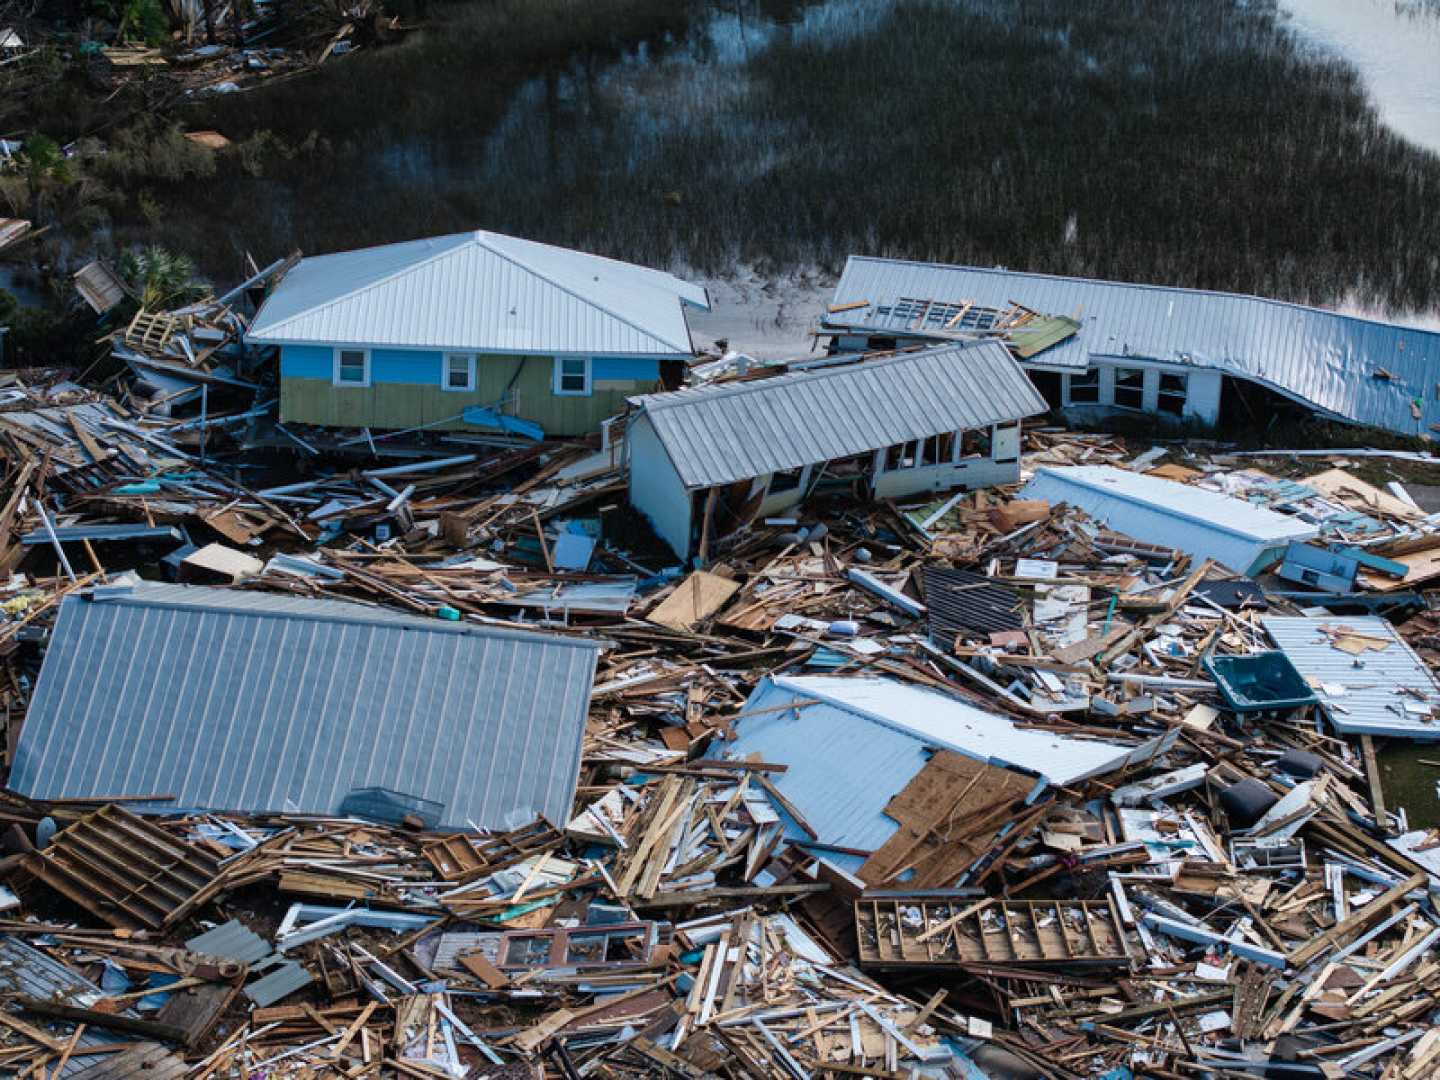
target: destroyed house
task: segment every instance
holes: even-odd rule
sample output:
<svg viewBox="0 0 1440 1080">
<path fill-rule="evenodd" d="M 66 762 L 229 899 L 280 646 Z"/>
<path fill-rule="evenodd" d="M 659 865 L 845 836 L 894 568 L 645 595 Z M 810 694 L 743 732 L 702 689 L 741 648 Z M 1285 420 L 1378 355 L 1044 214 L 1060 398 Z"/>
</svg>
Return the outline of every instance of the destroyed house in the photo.
<svg viewBox="0 0 1440 1080">
<path fill-rule="evenodd" d="M 678 384 L 686 362 L 694 355 L 684 308 L 709 308 L 706 291 L 661 271 L 479 230 L 303 259 L 280 280 L 258 311 L 245 339 L 251 344 L 278 347 L 282 421 L 348 428 L 501 431 L 533 437 L 588 434 L 621 409 L 628 396 Z"/>
<path fill-rule="evenodd" d="M 1175 742 L 1175 730 L 1140 743 L 1085 739 L 1027 727 L 948 694 L 887 678 L 831 676 L 767 676 L 754 690 L 736 723 L 736 740 L 726 745 L 727 757 L 786 766 L 770 781 L 784 799 L 788 835 L 802 843 L 813 842 L 826 861 L 869 880 L 864 864 L 898 833 L 894 799 L 927 770 L 937 754 L 945 752 L 984 766 L 953 786 L 1018 804 L 1030 803 L 1048 787 L 1070 785 L 1152 759 Z M 951 762 L 948 772 L 964 771 Z"/>
<path fill-rule="evenodd" d="M 1149 543 L 1185 552 L 1197 561 L 1207 559 L 1238 573 L 1257 574 L 1282 559 L 1289 545 L 1318 537 L 1320 529 L 1299 517 L 1282 514 L 1229 495 L 1115 467 L 1095 466 L 1040 467 L 1022 491 L 1022 497 L 1078 507 L 1109 530 Z"/>
<path fill-rule="evenodd" d="M 762 517 L 793 507 L 814 491 L 855 490 L 880 498 L 1015 482 L 1019 477 L 1020 419 L 1045 411 L 1045 403 L 1006 349 L 996 342 L 925 349 L 878 359 L 840 363 L 772 377 L 713 384 L 635 399 L 626 437 L 630 503 L 648 519 L 659 536 L 682 558 L 699 549 L 701 555 Z"/>
<path fill-rule="evenodd" d="M 391 821 L 413 812 L 429 825 L 507 829 L 541 816 L 563 822 L 571 809 L 598 646 L 594 641 L 444 622 L 351 603 L 245 591 L 143 583 L 99 588 L 67 597 L 61 606 L 13 762 L 9 787 L 35 799 L 157 796 L 134 807 L 172 812 L 207 809 L 247 813 L 354 814 Z"/>
<path fill-rule="evenodd" d="M 1266 422 L 1277 407 L 1299 407 L 1323 418 L 1387 429 L 1407 435 L 1428 434 L 1440 419 L 1433 369 L 1440 363 L 1440 333 L 1252 296 L 989 269 L 851 256 L 821 323 L 836 351 L 889 348 L 908 343 L 999 337 L 1007 340 L 1050 402 L 1082 422 L 1135 413 L 1206 427 L 1225 419 L 1240 423 Z"/>
</svg>

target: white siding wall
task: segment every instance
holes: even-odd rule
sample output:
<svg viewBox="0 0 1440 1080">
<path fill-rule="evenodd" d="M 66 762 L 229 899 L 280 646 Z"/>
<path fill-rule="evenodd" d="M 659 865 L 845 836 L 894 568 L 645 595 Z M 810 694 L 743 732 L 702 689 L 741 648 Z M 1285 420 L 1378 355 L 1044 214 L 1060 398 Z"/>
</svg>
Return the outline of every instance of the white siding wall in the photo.
<svg viewBox="0 0 1440 1080">
<path fill-rule="evenodd" d="M 683 560 L 689 556 L 691 524 L 691 498 L 658 438 L 648 417 L 641 415 L 628 426 L 626 440 L 630 503 L 645 516 L 659 537 Z"/>
<path fill-rule="evenodd" d="M 1093 414 L 1110 415 L 1141 412 L 1160 415 L 1164 418 L 1210 426 L 1218 423 L 1222 377 L 1220 372 L 1132 358 L 1112 358 L 1092 359 L 1092 366 L 1099 374 L 1099 404 L 1072 404 L 1069 395 L 1069 375 L 1063 376 L 1065 389 L 1063 401 L 1064 408 Z M 1177 418 L 1170 414 L 1158 414 L 1160 376 L 1163 372 L 1187 377 L 1187 394 L 1183 415 Z M 1144 372 L 1142 402 L 1140 410 L 1115 406 L 1116 372 L 1118 368 L 1138 368 Z"/>
</svg>

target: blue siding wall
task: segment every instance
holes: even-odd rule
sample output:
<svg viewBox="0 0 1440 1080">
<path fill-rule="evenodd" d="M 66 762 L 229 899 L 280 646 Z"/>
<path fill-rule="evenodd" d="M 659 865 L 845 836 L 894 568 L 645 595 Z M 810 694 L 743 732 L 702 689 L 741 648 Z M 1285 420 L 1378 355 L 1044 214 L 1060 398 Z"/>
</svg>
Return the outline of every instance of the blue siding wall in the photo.
<svg viewBox="0 0 1440 1080">
<path fill-rule="evenodd" d="M 596 380 L 612 379 L 621 380 L 654 380 L 659 378 L 659 360 L 651 358 L 594 357 L 592 364 L 592 378 Z"/>
<path fill-rule="evenodd" d="M 425 385 L 439 385 L 441 372 L 441 354 L 437 351 L 426 351 L 373 348 L 371 352 L 371 383 L 405 383 Z M 281 376 L 330 380 L 333 376 L 333 350 L 330 346 L 298 345 L 286 345 L 281 348 Z"/>
<path fill-rule="evenodd" d="M 386 349 L 372 349 L 372 383 L 409 383 L 433 386 L 441 384 L 441 352 Z"/>
<path fill-rule="evenodd" d="M 435 386 L 441 384 L 441 352 L 375 348 L 371 350 L 371 383 L 405 383 Z M 286 345 L 281 348 L 281 374 L 286 377 L 331 380 L 333 375 L 333 349 L 328 346 L 306 345 Z M 653 358 L 633 357 L 595 357 L 592 364 L 592 378 L 596 380 L 627 380 L 646 381 L 659 379 L 659 361 Z M 485 357 L 480 362 L 496 362 L 494 357 Z"/>
<path fill-rule="evenodd" d="M 325 346 L 309 346 L 288 345 L 281 347 L 281 376 L 290 377 L 331 380 L 333 373 L 333 350 Z"/>
</svg>

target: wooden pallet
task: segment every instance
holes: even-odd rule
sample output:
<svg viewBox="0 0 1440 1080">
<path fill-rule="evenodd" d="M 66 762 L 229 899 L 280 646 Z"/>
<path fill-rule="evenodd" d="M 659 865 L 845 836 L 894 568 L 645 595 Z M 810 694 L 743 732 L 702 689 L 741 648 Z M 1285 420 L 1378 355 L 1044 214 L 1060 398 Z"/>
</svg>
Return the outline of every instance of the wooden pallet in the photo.
<svg viewBox="0 0 1440 1080">
<path fill-rule="evenodd" d="M 167 313 L 139 310 L 125 330 L 124 340 L 127 345 L 138 350 L 148 352 L 160 352 L 180 326 L 180 321 Z"/>
<path fill-rule="evenodd" d="M 1112 903 L 1071 900 L 983 900 L 888 893 L 864 895 L 853 904 L 861 965 L 882 968 L 963 966 L 968 963 L 1031 966 L 1129 962 L 1130 946 Z"/>
<path fill-rule="evenodd" d="M 144 819 L 117 806 L 111 804 L 85 816 L 55 836 L 45 850 L 26 856 L 25 867 L 31 875 L 118 929 L 162 929 L 193 910 L 213 893 L 219 869 L 218 859 L 206 851 L 183 842 Z"/>
</svg>

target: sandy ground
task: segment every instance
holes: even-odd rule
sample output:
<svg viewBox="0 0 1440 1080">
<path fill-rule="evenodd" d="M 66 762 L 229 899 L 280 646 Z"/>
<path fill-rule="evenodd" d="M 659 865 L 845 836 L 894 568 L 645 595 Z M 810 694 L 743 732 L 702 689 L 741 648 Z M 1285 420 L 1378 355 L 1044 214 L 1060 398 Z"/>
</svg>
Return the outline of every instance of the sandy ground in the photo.
<svg viewBox="0 0 1440 1080">
<path fill-rule="evenodd" d="M 834 281 L 803 273 L 770 280 L 746 269 L 731 277 L 701 279 L 709 292 L 712 308 L 709 312 L 691 310 L 688 314 L 694 345 L 703 350 L 722 340 L 728 342 L 727 349 L 744 353 L 759 359 L 787 359 L 810 353 L 813 342 L 812 336 L 832 292 Z"/>
</svg>

